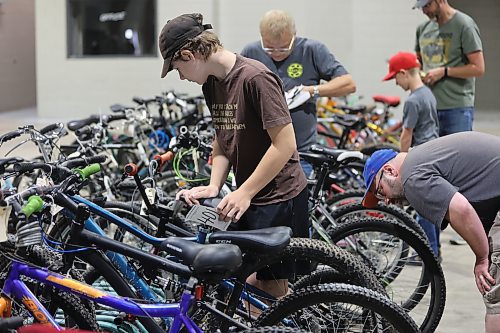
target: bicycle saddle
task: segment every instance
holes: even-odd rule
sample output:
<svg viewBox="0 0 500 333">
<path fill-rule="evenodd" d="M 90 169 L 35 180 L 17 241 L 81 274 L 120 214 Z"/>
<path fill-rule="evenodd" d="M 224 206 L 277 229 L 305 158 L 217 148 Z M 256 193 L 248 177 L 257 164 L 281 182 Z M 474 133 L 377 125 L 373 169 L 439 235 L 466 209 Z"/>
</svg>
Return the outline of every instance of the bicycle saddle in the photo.
<svg viewBox="0 0 500 333">
<path fill-rule="evenodd" d="M 326 155 L 314 153 L 304 152 L 299 152 L 299 156 L 303 159 L 315 166 L 319 166 L 325 162 L 329 164 L 335 164 L 335 160 L 330 157 Z"/>
<path fill-rule="evenodd" d="M 78 120 L 74 120 L 67 123 L 67 127 L 72 131 L 75 131 L 87 125 L 94 124 L 92 123 L 97 123 L 100 121 L 100 117 L 97 115 L 92 115 L 87 118 Z"/>
<path fill-rule="evenodd" d="M 398 106 L 400 103 L 400 97 L 398 96 L 390 96 L 380 95 L 376 95 L 372 97 L 375 102 L 379 102 L 385 104 L 389 106 L 394 107 Z"/>
<path fill-rule="evenodd" d="M 182 260 L 183 264 L 190 266 L 193 270 L 193 274 L 198 277 L 206 278 L 220 276 L 226 277 L 233 273 L 236 269 L 240 267 L 242 262 L 241 251 L 237 246 L 229 244 L 199 244 L 192 241 L 176 237 L 172 237 L 163 241 L 160 246 L 160 249 Z"/>
<path fill-rule="evenodd" d="M 245 251 L 250 251 L 256 253 L 273 253 L 281 251 L 289 244 L 292 234 L 291 228 L 283 226 L 244 231 L 218 231 L 209 235 L 209 242 L 213 244 L 216 243 L 221 243 L 226 244 L 228 243 L 236 245 Z"/>
<path fill-rule="evenodd" d="M 324 155 L 328 155 L 336 161 L 340 163 L 348 159 L 363 160 L 364 155 L 357 151 L 342 149 L 331 148 L 315 144 L 310 147 L 310 151 L 314 153 L 319 153 Z"/>
</svg>

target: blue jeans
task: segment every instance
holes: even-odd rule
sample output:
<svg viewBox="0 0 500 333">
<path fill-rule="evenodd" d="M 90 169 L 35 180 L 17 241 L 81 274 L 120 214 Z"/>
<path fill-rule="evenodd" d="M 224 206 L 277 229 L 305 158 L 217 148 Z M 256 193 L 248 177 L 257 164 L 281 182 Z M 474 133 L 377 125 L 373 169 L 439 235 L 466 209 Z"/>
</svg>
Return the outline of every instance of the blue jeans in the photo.
<svg viewBox="0 0 500 333">
<path fill-rule="evenodd" d="M 438 227 L 434 224 L 428 220 L 417 214 L 416 219 L 419 224 L 422 228 L 427 236 L 428 239 L 432 249 L 437 257 L 438 255 L 439 257 L 439 241 L 440 231 Z"/>
<path fill-rule="evenodd" d="M 463 107 L 465 108 L 444 109 L 438 110 L 439 130 L 439 137 L 454 133 L 468 131 L 472 131 L 472 126 L 474 115 L 474 107 Z"/>
<path fill-rule="evenodd" d="M 307 178 L 311 177 L 313 170 L 313 165 L 308 162 L 302 159 L 301 158 L 300 163 L 302 168 Z"/>
</svg>

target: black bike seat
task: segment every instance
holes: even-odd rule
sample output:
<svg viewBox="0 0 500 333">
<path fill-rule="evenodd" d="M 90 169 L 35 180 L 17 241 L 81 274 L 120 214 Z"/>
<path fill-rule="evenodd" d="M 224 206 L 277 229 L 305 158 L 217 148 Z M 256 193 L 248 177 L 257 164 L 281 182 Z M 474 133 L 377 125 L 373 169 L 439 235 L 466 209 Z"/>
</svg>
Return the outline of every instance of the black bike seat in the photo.
<svg viewBox="0 0 500 333">
<path fill-rule="evenodd" d="M 87 118 L 78 120 L 74 120 L 67 123 L 67 128 L 71 130 L 71 131 L 75 131 L 83 127 L 94 123 L 98 123 L 100 121 L 100 117 L 97 115 L 92 115 Z"/>
<path fill-rule="evenodd" d="M 234 244 L 244 250 L 251 251 L 255 253 L 273 253 L 281 251 L 289 244 L 292 234 L 291 228 L 283 226 L 278 227 L 274 227 L 244 231 L 218 231 L 209 235 L 209 243 L 226 244 Z"/>
<path fill-rule="evenodd" d="M 160 249 L 182 260 L 183 264 L 190 266 L 193 270 L 193 275 L 198 276 L 212 275 L 216 276 L 220 275 L 224 277 L 228 276 L 241 266 L 242 261 L 241 252 L 237 246 L 229 244 L 199 244 L 192 241 L 183 239 L 178 237 L 172 237 L 163 241 L 160 246 Z"/>
<path fill-rule="evenodd" d="M 364 118 L 356 115 L 347 114 L 345 115 L 337 115 L 334 122 L 350 129 L 354 129 L 364 123 Z"/>
<path fill-rule="evenodd" d="M 300 152 L 299 154 L 300 158 L 304 159 L 305 160 L 311 164 L 317 167 L 317 166 L 321 166 L 325 162 L 329 164 L 335 162 L 335 159 L 333 159 L 327 155 L 312 153 L 304 152 Z"/>
</svg>

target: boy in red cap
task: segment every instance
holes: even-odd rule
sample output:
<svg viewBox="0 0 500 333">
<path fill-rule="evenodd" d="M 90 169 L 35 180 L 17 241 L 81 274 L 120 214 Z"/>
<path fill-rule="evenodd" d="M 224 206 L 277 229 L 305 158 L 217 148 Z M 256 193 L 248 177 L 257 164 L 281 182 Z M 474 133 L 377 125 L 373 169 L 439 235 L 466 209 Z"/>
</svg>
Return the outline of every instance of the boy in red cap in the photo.
<svg viewBox="0 0 500 333">
<path fill-rule="evenodd" d="M 430 89 L 424 85 L 420 76 L 420 64 L 415 53 L 399 52 L 389 59 L 389 73 L 384 77 L 384 81 L 395 79 L 397 84 L 406 91 L 410 90 L 410 94 L 405 103 L 403 109 L 403 128 L 400 139 L 400 152 L 408 152 L 410 148 L 439 137 L 437 109 L 436 108 L 436 100 Z M 427 234 L 431 246 L 437 256 L 439 256 L 439 229 L 432 223 L 417 214 L 417 220 Z"/>
</svg>

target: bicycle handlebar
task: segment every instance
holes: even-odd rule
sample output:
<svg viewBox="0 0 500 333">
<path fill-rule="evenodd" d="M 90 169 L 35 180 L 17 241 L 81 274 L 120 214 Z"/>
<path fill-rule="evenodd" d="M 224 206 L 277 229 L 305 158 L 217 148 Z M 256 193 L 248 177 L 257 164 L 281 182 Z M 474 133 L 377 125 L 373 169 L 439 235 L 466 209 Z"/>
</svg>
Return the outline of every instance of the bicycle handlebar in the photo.
<svg viewBox="0 0 500 333">
<path fill-rule="evenodd" d="M 152 158 L 157 161 L 158 161 L 159 167 L 160 167 L 167 162 L 173 159 L 174 155 L 175 154 L 171 151 L 169 151 L 165 153 L 160 155 L 156 155 Z"/>
<path fill-rule="evenodd" d="M 0 143 L 6 142 L 11 140 L 23 134 L 25 132 L 22 130 L 16 130 L 9 132 L 1 136 L 0 137 Z"/>
<path fill-rule="evenodd" d="M 32 214 L 36 212 L 40 212 L 42 210 L 44 203 L 42 199 L 37 195 L 33 195 L 29 197 L 27 204 L 24 205 L 21 211 L 27 217 L 25 218 L 29 218 Z"/>
<path fill-rule="evenodd" d="M 39 130 L 40 134 L 42 134 L 42 135 L 54 130 L 61 128 L 62 128 L 61 123 L 53 123 Z"/>
<path fill-rule="evenodd" d="M 91 164 L 98 163 L 102 163 L 106 162 L 107 158 L 107 156 L 101 155 L 97 155 L 95 156 L 80 158 L 71 159 L 61 163 L 61 166 L 71 169 L 82 166 L 87 166 Z"/>
<path fill-rule="evenodd" d="M 100 164 L 96 163 L 94 163 L 82 169 L 74 169 L 73 172 L 74 172 L 80 176 L 80 178 L 82 181 L 86 179 L 92 175 L 101 171 L 101 167 Z"/>
</svg>

